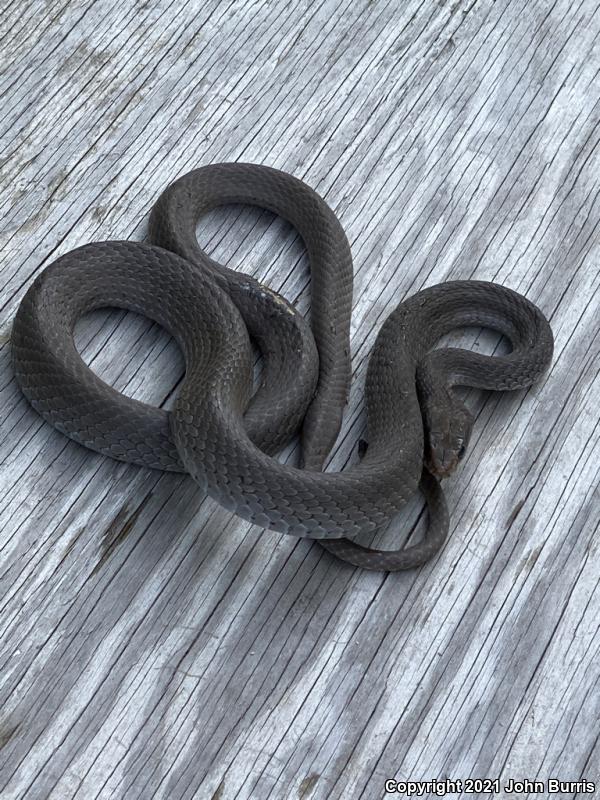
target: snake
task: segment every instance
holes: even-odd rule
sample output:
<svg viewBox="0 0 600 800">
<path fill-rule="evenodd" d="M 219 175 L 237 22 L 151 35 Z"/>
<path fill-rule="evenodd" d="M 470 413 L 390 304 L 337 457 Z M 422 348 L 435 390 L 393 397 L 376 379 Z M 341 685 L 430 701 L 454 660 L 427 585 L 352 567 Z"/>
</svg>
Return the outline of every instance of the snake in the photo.
<svg viewBox="0 0 600 800">
<path fill-rule="evenodd" d="M 17 383 L 35 410 L 64 435 L 106 456 L 154 469 L 189 473 L 203 492 L 240 517 L 261 528 L 315 540 L 331 554 L 359 568 L 391 572 L 421 566 L 440 550 L 448 535 L 449 513 L 440 481 L 454 472 L 467 450 L 475 419 L 461 396 L 459 387 L 501 391 L 528 388 L 544 374 L 552 360 L 554 335 L 539 307 L 515 290 L 490 281 L 454 280 L 426 287 L 399 303 L 378 330 L 368 363 L 364 387 L 368 433 L 359 458 L 338 472 L 323 468 L 340 431 L 352 377 L 350 330 L 353 298 L 353 264 L 349 242 L 334 211 L 318 193 L 299 178 L 265 165 L 234 162 L 202 166 L 173 181 L 162 193 L 150 212 L 147 242 L 105 241 L 87 243 L 62 255 L 39 273 L 22 298 L 12 326 L 12 362 Z M 183 353 L 186 373 L 171 411 L 124 396 L 96 375 L 79 354 L 74 339 L 75 324 L 86 312 L 107 307 L 126 309 L 153 319 L 173 336 Z M 206 213 L 218 206 L 239 203 L 266 209 L 290 222 L 304 243 L 310 267 L 311 303 L 310 324 L 289 301 L 251 276 L 218 263 L 200 247 L 196 231 Z M 422 540 L 391 551 L 365 546 L 372 534 L 389 523 L 419 489 L 425 494 L 430 521 Z M 490 356 L 460 348 L 435 347 L 444 335 L 463 326 L 487 327 L 505 336 L 511 347 L 507 354 Z M 303 460 L 297 465 L 280 461 L 276 454 L 299 434 Z M 263 358 L 258 386 L 254 377 L 255 347 Z"/>
</svg>

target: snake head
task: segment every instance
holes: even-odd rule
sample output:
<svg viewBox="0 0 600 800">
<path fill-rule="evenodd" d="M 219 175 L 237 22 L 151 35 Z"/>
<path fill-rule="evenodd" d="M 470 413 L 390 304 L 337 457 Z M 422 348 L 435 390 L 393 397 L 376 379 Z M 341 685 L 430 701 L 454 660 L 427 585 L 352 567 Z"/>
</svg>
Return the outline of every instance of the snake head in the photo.
<svg viewBox="0 0 600 800">
<path fill-rule="evenodd" d="M 460 460 L 464 457 L 469 441 L 473 424 L 473 418 L 471 414 L 461 402 L 452 399 L 450 405 L 426 407 L 424 411 L 425 447 L 425 465 L 430 472 L 440 478 L 446 477 L 455 470 Z"/>
</svg>

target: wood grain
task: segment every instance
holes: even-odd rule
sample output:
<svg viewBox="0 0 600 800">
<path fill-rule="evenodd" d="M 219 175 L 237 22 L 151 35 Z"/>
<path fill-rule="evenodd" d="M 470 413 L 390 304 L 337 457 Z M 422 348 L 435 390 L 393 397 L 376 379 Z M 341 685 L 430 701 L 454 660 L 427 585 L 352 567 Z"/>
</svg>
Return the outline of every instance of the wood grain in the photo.
<svg viewBox="0 0 600 800">
<path fill-rule="evenodd" d="M 600 592 L 598 588 L 600 347 L 599 194 L 600 12 L 593 0 L 405 0 L 259 0 L 197 3 L 69 0 L 4 0 L 0 17 L 0 206 L 3 222 L 0 237 L 0 796 L 5 800 L 308 798 L 383 798 L 385 780 L 487 777 L 600 781 Z M 331 462 L 338 467 L 354 457 L 363 426 L 362 385 L 373 337 L 396 302 L 423 286 L 454 278 L 492 279 L 526 294 L 546 312 L 556 336 L 556 356 L 547 378 L 528 392 L 466 396 L 477 417 L 475 436 L 461 471 L 446 484 L 453 527 L 440 556 L 420 571 L 390 576 L 362 573 L 336 561 L 316 545 L 250 527 L 199 495 L 191 480 L 111 462 L 72 443 L 37 418 L 14 384 L 10 363 L 10 322 L 27 285 L 56 256 L 90 240 L 144 237 L 149 208 L 166 184 L 195 166 L 223 160 L 257 161 L 290 171 L 317 189 L 337 212 L 352 243 L 356 276 L 353 340 L 354 385 L 343 431 Z M 114 311 L 89 315 L 77 328 L 84 359 L 113 386 L 138 399 L 169 406 L 184 366 L 176 346 L 160 328 L 133 314 Z M 219 259 L 256 275 L 308 311 L 310 291 L 305 251 L 290 226 L 264 212 L 234 207 L 214 212 L 199 227 L 199 239 Z M 388 547 L 421 529 L 417 498 L 394 527 L 379 537 Z M 491 354 L 503 345 L 489 332 L 465 331 L 452 340 Z"/>
</svg>

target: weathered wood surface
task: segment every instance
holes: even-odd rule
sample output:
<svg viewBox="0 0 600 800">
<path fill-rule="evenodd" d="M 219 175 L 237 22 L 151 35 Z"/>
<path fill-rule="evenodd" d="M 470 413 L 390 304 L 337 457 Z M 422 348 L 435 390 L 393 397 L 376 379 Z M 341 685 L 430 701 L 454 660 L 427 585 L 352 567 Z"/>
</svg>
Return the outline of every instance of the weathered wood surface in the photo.
<svg viewBox="0 0 600 800">
<path fill-rule="evenodd" d="M 191 798 L 373 798 L 384 796 L 384 780 L 479 776 L 600 781 L 599 403 L 600 71 L 600 14 L 594 1 L 355 0 L 153 3 L 75 0 L 4 2 L 1 23 L 1 274 L 0 795 L 2 799 Z M 477 414 L 476 433 L 462 470 L 446 484 L 452 519 L 451 538 L 438 558 L 421 571 L 389 576 L 359 572 L 334 560 L 316 545 L 252 528 L 200 496 L 190 480 L 112 462 L 76 445 L 42 422 L 19 395 L 10 368 L 10 321 L 27 285 L 55 256 L 89 240 L 144 237 L 148 210 L 165 184 L 192 167 L 221 160 L 255 160 L 294 172 L 320 191 L 339 215 L 352 243 L 356 274 L 353 350 L 356 382 L 334 465 L 353 457 L 362 426 L 362 379 L 375 332 L 396 302 L 421 287 L 452 278 L 494 279 L 526 294 L 548 314 L 556 336 L 556 359 L 546 379 L 527 393 L 468 397 Z M 79 343 L 89 364 L 117 388 L 147 402 L 168 403 L 182 370 L 181 356 L 163 331 L 138 316 L 109 311 L 92 315 L 78 326 Z M 198 236 L 219 258 L 258 275 L 306 310 L 310 292 L 304 252 L 291 227 L 263 212 L 224 209 L 203 223 Z M 383 541 L 403 541 L 420 516 L 417 500 Z M 499 343 L 493 335 L 470 331 L 457 339 L 491 353 Z"/>
</svg>

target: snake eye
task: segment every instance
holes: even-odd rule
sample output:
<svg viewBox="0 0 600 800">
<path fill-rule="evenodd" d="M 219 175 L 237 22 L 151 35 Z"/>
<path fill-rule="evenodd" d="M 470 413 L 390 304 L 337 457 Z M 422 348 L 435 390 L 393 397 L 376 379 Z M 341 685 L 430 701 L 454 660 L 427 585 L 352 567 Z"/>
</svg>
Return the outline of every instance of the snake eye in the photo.
<svg viewBox="0 0 600 800">
<path fill-rule="evenodd" d="M 466 448 L 464 444 L 462 445 L 461 445 L 457 455 L 458 460 L 461 460 L 464 456 L 466 452 Z"/>
</svg>

